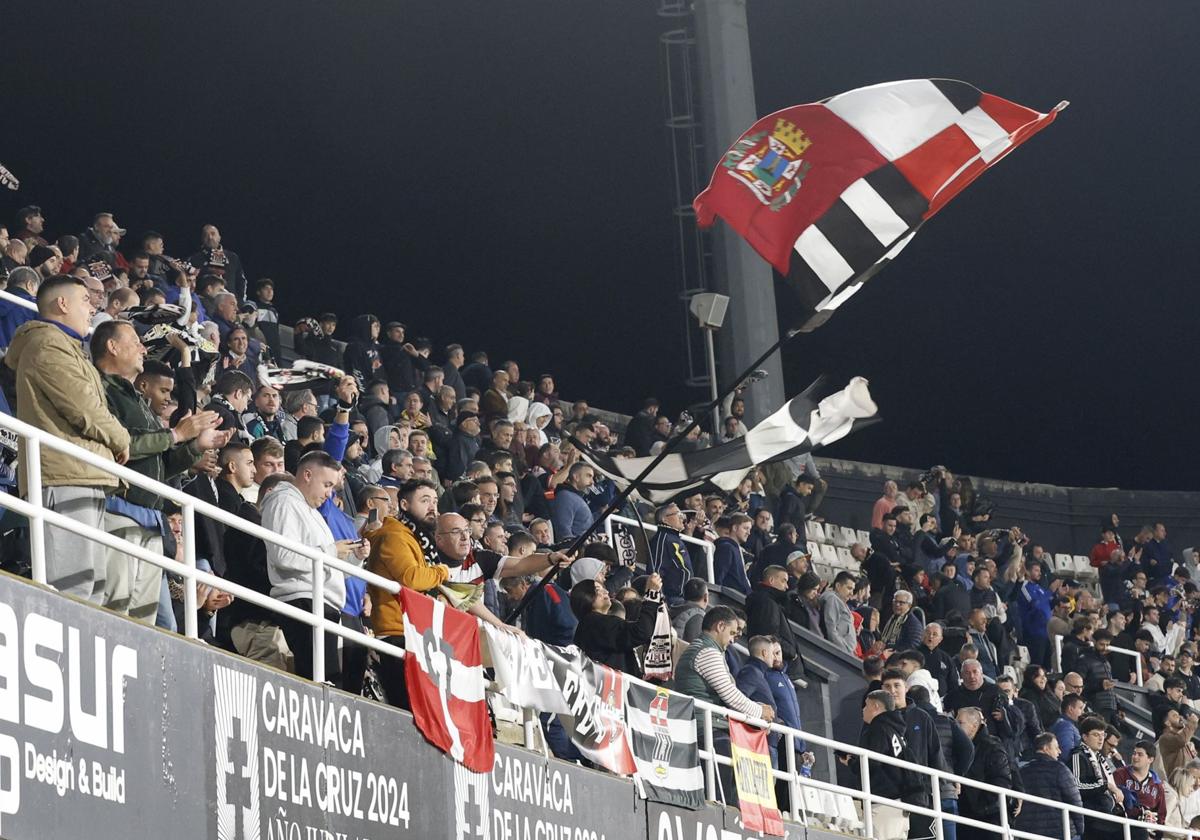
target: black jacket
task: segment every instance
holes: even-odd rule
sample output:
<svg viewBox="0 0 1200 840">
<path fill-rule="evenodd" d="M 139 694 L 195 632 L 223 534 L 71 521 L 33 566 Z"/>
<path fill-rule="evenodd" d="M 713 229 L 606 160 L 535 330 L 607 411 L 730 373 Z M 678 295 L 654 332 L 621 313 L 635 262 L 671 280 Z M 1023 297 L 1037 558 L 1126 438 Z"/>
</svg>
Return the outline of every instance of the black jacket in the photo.
<svg viewBox="0 0 1200 840">
<path fill-rule="evenodd" d="M 971 741 L 962 730 L 954 719 L 947 715 L 939 713 L 931 704 L 918 704 L 919 708 L 927 714 L 932 721 L 936 730 L 946 769 L 958 775 L 964 775 L 968 770 L 974 757 L 974 747 Z M 947 781 L 941 781 L 941 799 L 958 798 L 954 791 L 955 783 Z"/>
<path fill-rule="evenodd" d="M 1081 806 L 1080 792 L 1074 776 L 1064 763 L 1037 752 L 1030 762 L 1021 768 L 1020 772 L 1025 789 L 1039 796 L 1066 804 Z M 1061 811 L 1029 802 L 1024 802 L 1021 813 L 1014 820 L 1013 827 L 1018 830 L 1050 837 L 1061 837 L 1062 827 Z M 1079 837 L 1083 836 L 1083 816 L 1073 812 L 1070 817 L 1073 834 Z"/>
<path fill-rule="evenodd" d="M 593 661 L 636 676 L 642 674 L 635 649 L 648 643 L 653 635 L 659 601 L 650 599 L 649 594 L 634 620 L 628 621 L 604 613 L 590 612 L 580 620 L 575 630 L 574 643 Z"/>
<path fill-rule="evenodd" d="M 380 363 L 379 343 L 371 337 L 371 325 L 379 321 L 372 315 L 360 315 L 354 319 L 352 340 L 347 344 L 343 357 L 343 368 L 345 372 L 356 377 L 362 389 L 376 377 L 376 369 Z"/>
<path fill-rule="evenodd" d="M 657 418 L 642 411 L 632 417 L 625 431 L 624 444 L 633 448 L 639 457 L 649 456 L 650 448 L 654 441 L 654 425 Z"/>
<path fill-rule="evenodd" d="M 487 365 L 481 362 L 470 362 L 459 371 L 466 387 L 475 387 L 482 396 L 491 386 L 493 372 Z"/>
<path fill-rule="evenodd" d="M 411 391 L 416 390 L 423 384 L 423 373 L 430 365 L 428 359 L 421 355 L 411 355 L 403 348 L 403 344 L 385 338 L 377 347 L 391 392 L 399 398 Z"/>
<path fill-rule="evenodd" d="M 965 620 L 971 610 L 971 603 L 970 594 L 959 580 L 953 579 L 943 583 L 933 597 L 930 609 L 930 618 L 936 620 L 942 620 L 957 612 L 960 617 Z"/>
<path fill-rule="evenodd" d="M 336 368 L 341 370 L 343 363 L 342 355 L 334 344 L 332 336 L 315 337 L 306 334 L 303 339 L 296 342 L 296 351 L 302 356 L 314 362 Z M 319 391 L 315 386 L 312 390 L 323 393 L 328 393 L 330 387 L 326 385 Z"/>
<path fill-rule="evenodd" d="M 802 551 L 802 547 L 781 538 L 770 544 L 757 553 L 748 570 L 748 577 L 753 585 L 761 580 L 763 571 L 767 566 L 774 565 L 786 568 L 788 556 L 797 551 Z M 789 579 L 789 586 L 795 583 L 795 577 Z"/>
<path fill-rule="evenodd" d="M 916 757 L 917 763 L 947 772 L 951 768 L 946 760 L 935 721 L 928 713 L 915 704 L 909 704 L 902 712 L 906 725 L 906 734 L 909 746 Z M 931 779 L 925 776 L 918 776 L 922 789 L 919 793 L 914 790 L 905 801 L 911 804 L 926 805 L 932 802 L 932 796 L 930 791 Z"/>
<path fill-rule="evenodd" d="M 796 527 L 798 541 L 802 539 L 805 532 L 805 521 L 807 513 L 807 500 L 797 492 L 794 487 L 789 485 L 783 488 L 779 497 L 775 518 L 777 524 L 789 523 Z"/>
<path fill-rule="evenodd" d="M 1001 703 L 998 688 L 993 684 L 985 682 L 979 689 L 971 690 L 961 685 L 947 694 L 943 706 L 948 713 L 953 713 L 962 708 L 979 707 L 984 713 L 989 733 L 1003 740 L 1012 739 L 1014 734 L 1011 717 L 1007 712 L 1014 707 Z M 992 715 L 998 709 L 1007 711 L 999 722 Z"/>
<path fill-rule="evenodd" d="M 787 616 L 789 594 L 760 583 L 755 585 L 745 603 L 745 610 L 747 618 L 746 639 L 761 635 L 771 635 L 776 637 L 780 643 L 784 662 L 793 663 L 800 654 L 800 647 Z"/>
<path fill-rule="evenodd" d="M 975 754 L 965 777 L 1003 788 L 1024 792 L 1020 775 L 1001 742 L 981 727 L 973 741 Z M 960 814 L 985 821 L 998 821 L 1000 812 L 1000 800 L 997 794 L 964 785 L 959 800 Z M 1017 800 L 1010 797 L 1008 801 L 1010 812 L 1015 808 Z"/>
<path fill-rule="evenodd" d="M 951 658 L 940 646 L 931 650 L 922 643 L 915 648 L 925 656 L 925 667 L 938 682 L 939 686 L 939 695 L 944 696 L 959 685 L 959 676 Z"/>
<path fill-rule="evenodd" d="M 1116 695 L 1111 689 L 1105 690 L 1104 680 L 1114 680 L 1110 663 L 1093 648 L 1081 647 L 1073 669 L 1083 677 L 1084 683 L 1083 697 L 1092 708 L 1108 717 L 1117 709 Z"/>
<path fill-rule="evenodd" d="M 1041 691 L 1031 684 L 1027 684 L 1022 689 L 1019 696 L 1031 704 L 1035 710 L 1041 726 L 1043 730 L 1048 730 L 1061 715 L 1061 701 L 1054 695 L 1052 687 L 1048 685 L 1046 689 Z"/>
<path fill-rule="evenodd" d="M 873 752 L 918 764 L 922 762 L 907 741 L 908 726 L 901 710 L 879 713 L 864 729 L 860 746 Z M 927 777 L 880 761 L 870 761 L 869 769 L 871 793 L 891 799 L 898 799 L 911 804 L 926 804 L 930 796 Z"/>
</svg>

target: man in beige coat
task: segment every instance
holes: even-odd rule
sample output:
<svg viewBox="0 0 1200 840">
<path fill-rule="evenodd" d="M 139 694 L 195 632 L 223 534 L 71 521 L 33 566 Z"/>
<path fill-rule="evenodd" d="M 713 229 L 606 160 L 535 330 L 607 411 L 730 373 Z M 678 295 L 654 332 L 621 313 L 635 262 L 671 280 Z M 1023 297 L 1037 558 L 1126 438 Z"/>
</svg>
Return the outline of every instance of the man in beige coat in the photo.
<svg viewBox="0 0 1200 840">
<path fill-rule="evenodd" d="M 57 274 L 42 283 L 37 298 L 39 317 L 22 325 L 16 332 L 3 362 L 16 372 L 16 415 L 20 420 L 86 449 L 102 459 L 124 464 L 129 456 L 130 435 L 109 411 L 100 375 L 84 352 L 83 341 L 94 313 L 87 288 L 79 278 Z M 104 530 L 105 494 L 120 484 L 115 477 L 68 454 L 41 447 L 42 498 L 47 507 L 78 522 Z M 45 542 L 47 581 L 59 590 L 101 604 L 105 583 L 106 555 L 102 544 L 47 524 Z M 26 446 L 23 440 L 20 455 L 20 490 L 27 496 Z"/>
</svg>

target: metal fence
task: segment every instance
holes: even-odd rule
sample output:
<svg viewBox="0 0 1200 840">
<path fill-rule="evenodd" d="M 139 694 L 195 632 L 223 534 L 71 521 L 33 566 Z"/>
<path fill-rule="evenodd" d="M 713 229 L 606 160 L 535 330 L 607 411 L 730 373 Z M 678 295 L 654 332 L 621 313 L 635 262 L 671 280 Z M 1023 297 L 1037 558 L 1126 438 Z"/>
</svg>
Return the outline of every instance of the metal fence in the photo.
<svg viewBox="0 0 1200 840">
<path fill-rule="evenodd" d="M 154 564 L 185 579 L 185 636 L 197 637 L 195 583 L 201 583 L 220 589 L 272 611 L 311 625 L 314 633 L 314 680 L 324 679 L 324 635 L 327 631 L 377 651 L 380 655 L 402 657 L 404 651 L 324 618 L 324 567 L 328 565 L 395 594 L 399 584 L 240 519 L 219 508 L 143 476 L 6 415 L 0 414 L 0 427 L 17 435 L 25 444 L 21 467 L 27 482 L 28 500 L 0 493 L 0 505 L 28 518 L 33 579 L 46 585 L 45 528 L 50 524 Z M 887 806 L 934 817 L 936 836 L 941 840 L 943 820 L 993 830 L 999 827 L 1005 837 L 1035 838 L 1039 836 L 1012 829 L 1008 816 L 1008 800 L 1054 808 L 1062 814 L 1063 840 L 1071 840 L 1069 817 L 1074 812 L 1121 825 L 1126 840 L 1132 840 L 1131 829 L 1145 827 L 1144 823 L 1074 807 L 1029 793 L 1022 793 L 968 779 L 777 724 L 768 727 L 782 735 L 784 766 L 771 774 L 788 785 L 791 820 L 808 822 L 810 804 L 823 793 L 862 802 L 861 818 L 849 822 L 867 838 L 875 837 L 873 806 Z M 182 507 L 184 523 L 184 562 L 179 562 L 127 542 L 50 510 L 42 504 L 41 454 L 43 447 L 68 454 L 125 482 L 158 494 Z M 249 535 L 305 556 L 313 562 L 313 611 L 309 613 L 196 568 L 195 518 L 198 513 Z M 861 790 L 803 776 L 796 765 L 795 747 L 797 739 L 859 758 Z M 919 807 L 880 797 L 871 792 L 870 767 L 876 761 L 929 777 L 932 795 L 931 807 Z M 716 722 L 730 718 L 761 726 L 765 723 L 696 699 L 700 716 L 701 754 L 707 798 L 718 802 L 717 767 L 733 763 L 714 749 Z M 939 779 L 995 793 L 1001 806 L 999 825 L 945 813 L 939 794 Z M 1157 830 L 1171 836 L 1197 838 L 1200 833 L 1158 826 Z M 620 520 L 622 524 L 638 526 L 634 520 Z M 538 710 L 525 710 L 529 721 Z"/>
</svg>

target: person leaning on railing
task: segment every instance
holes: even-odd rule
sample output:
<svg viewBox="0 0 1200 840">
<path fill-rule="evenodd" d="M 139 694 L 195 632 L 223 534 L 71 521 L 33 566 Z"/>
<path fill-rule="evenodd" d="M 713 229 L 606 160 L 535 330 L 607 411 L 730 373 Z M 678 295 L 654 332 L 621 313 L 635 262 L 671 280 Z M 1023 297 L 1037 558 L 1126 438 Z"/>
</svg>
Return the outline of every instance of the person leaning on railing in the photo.
<svg viewBox="0 0 1200 840">
<path fill-rule="evenodd" d="M 3 362 L 16 373 L 16 418 L 101 457 L 123 465 L 129 459 L 130 434 L 108 409 L 101 377 L 84 352 L 83 344 L 93 313 L 88 289 L 80 279 L 58 274 L 41 283 L 37 299 L 39 317 L 18 327 Z M 100 529 L 104 527 L 105 495 L 118 487 L 120 481 L 102 469 L 86 464 L 69 455 L 45 447 L 41 448 L 42 501 L 45 506 L 80 523 Z M 100 604 L 103 596 L 107 561 L 104 546 L 92 540 L 47 524 L 45 532 L 46 581 L 58 590 Z M 22 440 L 20 455 L 20 488 L 23 495 L 28 493 L 28 445 Z"/>
</svg>

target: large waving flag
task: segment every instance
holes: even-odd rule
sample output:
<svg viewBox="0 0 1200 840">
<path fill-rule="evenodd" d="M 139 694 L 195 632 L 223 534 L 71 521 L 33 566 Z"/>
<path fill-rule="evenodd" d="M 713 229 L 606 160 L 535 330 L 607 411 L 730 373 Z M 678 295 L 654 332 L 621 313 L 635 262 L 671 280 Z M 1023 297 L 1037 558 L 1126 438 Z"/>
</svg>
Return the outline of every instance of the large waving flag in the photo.
<svg viewBox="0 0 1200 840">
<path fill-rule="evenodd" d="M 802 393 L 749 430 L 747 434 L 725 444 L 696 451 L 667 455 L 638 486 L 638 493 L 653 502 L 664 502 L 686 491 L 710 483 L 721 489 L 733 490 L 752 466 L 796 456 L 830 444 L 873 421 L 878 409 L 870 396 L 867 379 L 855 376 L 844 389 L 835 392 L 825 378 L 821 377 Z M 611 478 L 622 489 L 632 482 L 655 458 L 618 458 L 590 450 L 575 440 L 582 457 L 598 471 Z"/>
<path fill-rule="evenodd" d="M 973 180 L 1054 119 L 1068 103 L 1062 102 L 1045 115 L 951 79 L 923 79 L 885 83 L 853 90 L 819 102 L 786 108 L 757 121 L 725 154 L 706 189 L 693 201 L 699 225 L 709 227 L 719 215 L 785 278 L 813 313 L 803 329 L 814 329 L 905 246 L 919 227 Z"/>
<path fill-rule="evenodd" d="M 405 675 L 414 722 L 429 741 L 469 769 L 478 772 L 492 772 L 494 761 L 494 742 L 485 698 L 478 623 L 476 618 L 404 586 L 398 596 L 403 607 L 405 634 Z"/>
</svg>

